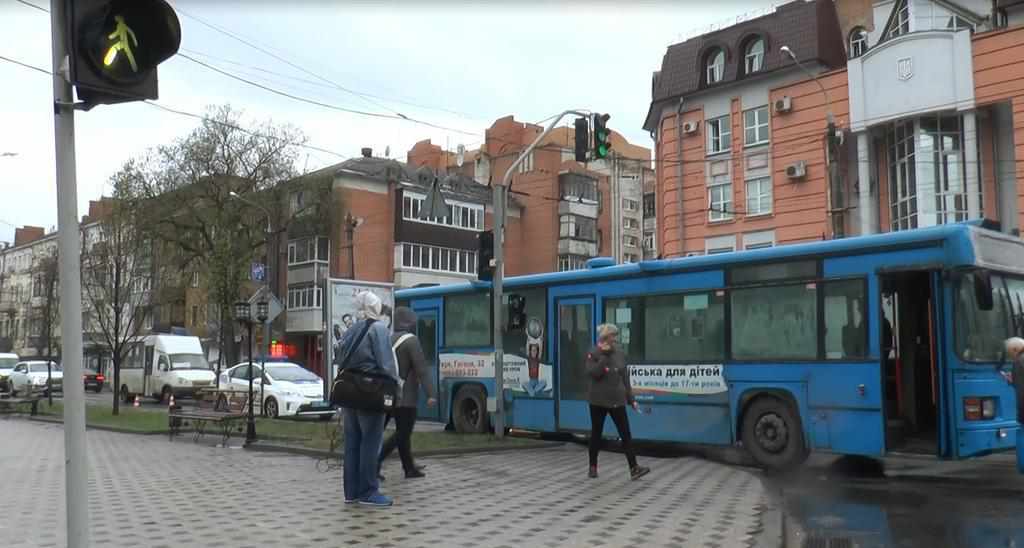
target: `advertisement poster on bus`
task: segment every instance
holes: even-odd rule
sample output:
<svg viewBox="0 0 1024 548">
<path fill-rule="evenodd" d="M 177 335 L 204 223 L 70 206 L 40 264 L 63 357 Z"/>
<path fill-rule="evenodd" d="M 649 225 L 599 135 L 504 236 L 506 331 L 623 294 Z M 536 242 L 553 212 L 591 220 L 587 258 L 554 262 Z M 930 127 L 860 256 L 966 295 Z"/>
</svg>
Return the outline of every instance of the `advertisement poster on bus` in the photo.
<svg viewBox="0 0 1024 548">
<path fill-rule="evenodd" d="M 382 310 L 381 321 L 390 328 L 394 306 L 394 291 L 392 285 L 354 280 L 336 279 L 329 279 L 327 283 L 328 291 L 328 308 L 330 315 L 328 322 L 328 336 L 330 352 L 328 363 L 333 364 L 327 379 L 333 379 L 338 365 L 337 361 L 341 355 L 340 342 L 345 332 L 352 327 L 359 318 L 355 303 L 355 298 L 360 292 L 370 291 L 380 298 L 382 303 Z"/>
<path fill-rule="evenodd" d="M 553 393 L 553 369 L 551 365 L 539 363 L 538 350 L 533 349 L 529 359 L 515 354 L 505 354 L 503 358 L 504 364 L 504 387 L 516 393 L 532 397 L 550 398 Z M 439 374 L 441 379 L 450 378 L 494 378 L 495 372 L 493 352 L 444 353 L 440 355 L 440 369 Z"/>
<path fill-rule="evenodd" d="M 706 395 L 726 392 L 728 388 L 722 372 L 724 367 L 720 364 L 709 365 L 629 365 L 631 385 L 635 394 L 639 396 Z"/>
</svg>

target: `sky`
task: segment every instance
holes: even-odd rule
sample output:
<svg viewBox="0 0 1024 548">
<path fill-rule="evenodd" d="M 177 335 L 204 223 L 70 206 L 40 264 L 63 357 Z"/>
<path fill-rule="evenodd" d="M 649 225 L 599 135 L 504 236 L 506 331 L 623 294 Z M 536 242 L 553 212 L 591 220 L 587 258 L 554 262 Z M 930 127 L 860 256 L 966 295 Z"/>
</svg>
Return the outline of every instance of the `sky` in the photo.
<svg viewBox="0 0 1024 548">
<path fill-rule="evenodd" d="M 299 149 L 298 171 L 311 170 L 357 156 L 363 146 L 401 160 L 415 142 L 425 139 L 452 150 L 462 143 L 469 150 L 483 143 L 483 132 L 498 118 L 513 114 L 518 121 L 537 122 L 573 107 L 611 114 L 609 126 L 637 145 L 653 146 L 642 126 L 649 104 L 652 71 L 658 70 L 667 46 L 710 26 L 727 24 L 738 16 L 770 7 L 770 2 L 754 0 L 634 2 L 523 2 L 413 1 L 370 2 L 294 0 L 173 0 L 183 30 L 180 54 L 159 65 L 160 105 L 200 115 L 211 105 L 229 104 L 243 112 L 245 122 L 289 123 L 303 131 L 313 149 Z M 13 241 L 14 226 L 33 225 L 50 228 L 57 224 L 51 77 L 0 59 L 0 241 Z M 128 159 L 189 134 L 201 121 L 138 102 L 75 113 L 78 216 L 87 212 L 88 203 L 109 191 L 108 179 Z M 0 0 L 0 56 L 50 70 L 50 15 L 16 0 Z M 227 77 L 187 59 L 186 55 L 222 70 L 285 93 L 339 107 L 385 114 L 399 113 L 446 129 L 404 121 L 357 115 L 297 101 Z M 48 9 L 48 0 L 23 0 Z"/>
</svg>

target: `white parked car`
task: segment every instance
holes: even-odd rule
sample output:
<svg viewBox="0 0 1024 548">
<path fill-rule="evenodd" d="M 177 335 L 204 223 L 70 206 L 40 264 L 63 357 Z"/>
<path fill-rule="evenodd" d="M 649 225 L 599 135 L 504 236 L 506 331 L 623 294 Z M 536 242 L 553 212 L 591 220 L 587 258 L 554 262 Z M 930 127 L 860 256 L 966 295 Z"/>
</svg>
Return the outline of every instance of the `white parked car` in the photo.
<svg viewBox="0 0 1024 548">
<path fill-rule="evenodd" d="M 7 381 L 17 363 L 21 360 L 17 354 L 7 353 L 0 353 L 0 391 L 5 391 L 10 389 L 7 386 Z"/>
<path fill-rule="evenodd" d="M 35 393 L 47 394 L 48 369 L 46 360 L 18 362 L 9 378 L 13 395 L 23 394 L 28 395 Z M 62 372 L 60 364 L 50 361 L 50 375 L 53 392 L 62 392 Z"/>
<path fill-rule="evenodd" d="M 327 410 L 331 407 L 323 401 L 323 380 L 317 375 L 297 364 L 289 362 L 270 361 L 265 363 L 266 373 L 260 377 L 260 365 L 254 362 L 253 369 L 257 372 L 253 384 L 254 393 L 258 399 L 262 384 L 263 414 L 270 417 L 292 416 L 298 413 Z M 248 390 L 249 382 L 249 363 L 242 363 L 223 371 L 220 378 L 220 387 L 235 390 Z"/>
</svg>

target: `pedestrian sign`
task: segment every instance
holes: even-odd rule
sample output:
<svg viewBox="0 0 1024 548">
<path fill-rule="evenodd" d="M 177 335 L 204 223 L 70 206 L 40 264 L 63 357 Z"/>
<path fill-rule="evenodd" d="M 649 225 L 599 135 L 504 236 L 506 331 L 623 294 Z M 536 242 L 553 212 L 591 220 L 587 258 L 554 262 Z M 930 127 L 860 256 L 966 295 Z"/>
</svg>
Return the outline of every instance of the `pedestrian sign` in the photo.
<svg viewBox="0 0 1024 548">
<path fill-rule="evenodd" d="M 133 72 L 138 72 L 138 68 L 132 48 L 138 46 L 138 41 L 134 32 L 126 23 L 123 15 L 115 15 L 115 29 L 107 38 L 113 41 L 103 60 L 104 66 L 110 67 L 116 60 L 119 52 L 123 52 L 125 57 L 129 62 Z"/>
</svg>

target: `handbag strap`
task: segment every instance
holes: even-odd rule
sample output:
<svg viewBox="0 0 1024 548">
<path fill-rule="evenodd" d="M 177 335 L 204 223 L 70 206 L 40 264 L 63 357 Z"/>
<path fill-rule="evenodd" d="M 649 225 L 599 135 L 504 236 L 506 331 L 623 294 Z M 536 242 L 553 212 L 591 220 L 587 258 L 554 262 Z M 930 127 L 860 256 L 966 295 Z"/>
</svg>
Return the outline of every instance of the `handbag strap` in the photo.
<svg viewBox="0 0 1024 548">
<path fill-rule="evenodd" d="M 347 353 L 342 361 L 339 365 L 338 374 L 346 368 L 352 356 L 365 337 L 374 320 L 371 319 L 367 321 L 362 330 L 357 336 L 353 344 L 347 349 Z"/>
</svg>

